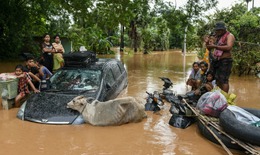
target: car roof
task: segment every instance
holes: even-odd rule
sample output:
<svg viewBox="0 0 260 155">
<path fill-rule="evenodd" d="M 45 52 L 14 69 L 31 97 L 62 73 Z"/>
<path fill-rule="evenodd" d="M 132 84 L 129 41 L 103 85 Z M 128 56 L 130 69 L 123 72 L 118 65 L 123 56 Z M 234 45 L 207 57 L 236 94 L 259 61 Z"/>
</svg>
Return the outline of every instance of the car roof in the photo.
<svg viewBox="0 0 260 155">
<path fill-rule="evenodd" d="M 66 66 L 61 69 L 76 69 L 80 68 L 85 69 L 83 68 L 94 70 L 102 70 L 105 65 L 106 64 L 110 62 L 119 62 L 119 60 L 110 58 L 98 58 L 97 61 L 89 63 L 84 66 L 85 65 L 80 65 Z"/>
</svg>

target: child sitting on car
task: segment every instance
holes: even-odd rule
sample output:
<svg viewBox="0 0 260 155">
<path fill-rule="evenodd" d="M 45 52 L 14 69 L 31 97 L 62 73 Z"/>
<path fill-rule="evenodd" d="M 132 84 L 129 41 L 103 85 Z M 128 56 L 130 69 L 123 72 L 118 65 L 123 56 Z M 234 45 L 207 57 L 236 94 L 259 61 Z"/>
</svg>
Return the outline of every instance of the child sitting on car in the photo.
<svg viewBox="0 0 260 155">
<path fill-rule="evenodd" d="M 40 91 L 36 89 L 32 82 L 29 74 L 23 71 L 23 66 L 21 65 L 17 65 L 15 68 L 15 74 L 19 80 L 18 85 L 18 94 L 15 99 L 15 107 L 19 107 L 20 105 L 21 100 L 27 97 L 28 94 L 30 94 L 29 88 L 28 87 L 28 83 L 32 89 L 33 89 L 34 93 L 38 93 Z"/>
</svg>

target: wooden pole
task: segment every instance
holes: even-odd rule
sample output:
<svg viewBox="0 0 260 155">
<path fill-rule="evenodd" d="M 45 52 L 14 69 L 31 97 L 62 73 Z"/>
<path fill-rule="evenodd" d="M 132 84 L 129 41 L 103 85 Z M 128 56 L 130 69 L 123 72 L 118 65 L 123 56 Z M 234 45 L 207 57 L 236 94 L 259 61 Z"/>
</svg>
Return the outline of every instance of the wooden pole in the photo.
<svg viewBox="0 0 260 155">
<path fill-rule="evenodd" d="M 204 121 L 205 120 L 200 119 L 199 120 L 206 128 L 213 136 L 219 143 L 229 155 L 234 155 L 232 153 L 221 140 L 221 139 L 217 137 L 217 136 L 207 125 Z"/>
<path fill-rule="evenodd" d="M 205 122 L 208 120 L 206 120 L 202 117 L 200 117 L 200 115 L 195 109 L 191 107 L 192 106 L 188 104 L 185 99 L 182 99 L 185 104 L 191 109 L 196 116 L 198 116 L 199 120 L 206 128 L 213 136 L 219 143 L 223 148 L 229 155 L 233 155 L 231 152 L 221 140 L 222 139 L 219 139 L 215 133 L 209 128 Z"/>
<path fill-rule="evenodd" d="M 222 134 L 223 134 L 231 140 L 243 148 L 251 154 L 256 155 L 260 155 L 259 151 L 258 151 L 254 148 L 252 146 L 248 145 L 243 142 L 241 142 L 241 141 L 234 138 L 222 130 L 220 128 L 218 124 L 214 122 L 207 119 L 207 118 L 200 114 L 199 113 L 196 109 L 189 104 L 187 102 L 185 99 L 182 99 L 182 100 L 192 111 L 196 116 L 198 116 L 199 119 L 208 130 L 208 128 L 211 129 L 206 125 L 210 125 L 220 132 Z M 215 137 L 214 134 L 213 136 Z M 219 139 L 218 136 L 217 138 Z"/>
</svg>

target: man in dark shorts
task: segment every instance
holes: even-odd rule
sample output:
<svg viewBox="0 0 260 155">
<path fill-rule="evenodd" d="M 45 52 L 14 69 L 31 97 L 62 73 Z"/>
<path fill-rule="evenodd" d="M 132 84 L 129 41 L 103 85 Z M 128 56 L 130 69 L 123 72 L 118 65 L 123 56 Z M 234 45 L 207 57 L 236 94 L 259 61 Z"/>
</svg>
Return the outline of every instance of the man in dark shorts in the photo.
<svg viewBox="0 0 260 155">
<path fill-rule="evenodd" d="M 215 49 L 213 54 L 216 60 L 216 63 L 214 67 L 215 78 L 218 86 L 224 91 L 228 93 L 229 89 L 229 77 L 231 73 L 232 65 L 233 60 L 232 59 L 231 51 L 233 47 L 235 39 L 234 35 L 227 31 L 226 28 L 225 23 L 223 22 L 217 22 L 215 26 L 215 31 L 217 38 L 216 44 L 212 45 L 207 45 L 207 48 L 210 49 Z"/>
</svg>

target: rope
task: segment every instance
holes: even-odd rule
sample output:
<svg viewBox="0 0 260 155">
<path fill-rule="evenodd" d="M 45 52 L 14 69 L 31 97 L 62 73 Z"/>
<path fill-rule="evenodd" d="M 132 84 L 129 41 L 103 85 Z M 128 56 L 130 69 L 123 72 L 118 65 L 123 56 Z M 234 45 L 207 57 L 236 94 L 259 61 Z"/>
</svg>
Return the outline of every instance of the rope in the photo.
<svg viewBox="0 0 260 155">
<path fill-rule="evenodd" d="M 240 43 L 253 45 L 260 46 L 260 44 L 258 43 L 245 42 L 241 41 L 235 41 L 235 43 Z"/>
</svg>

